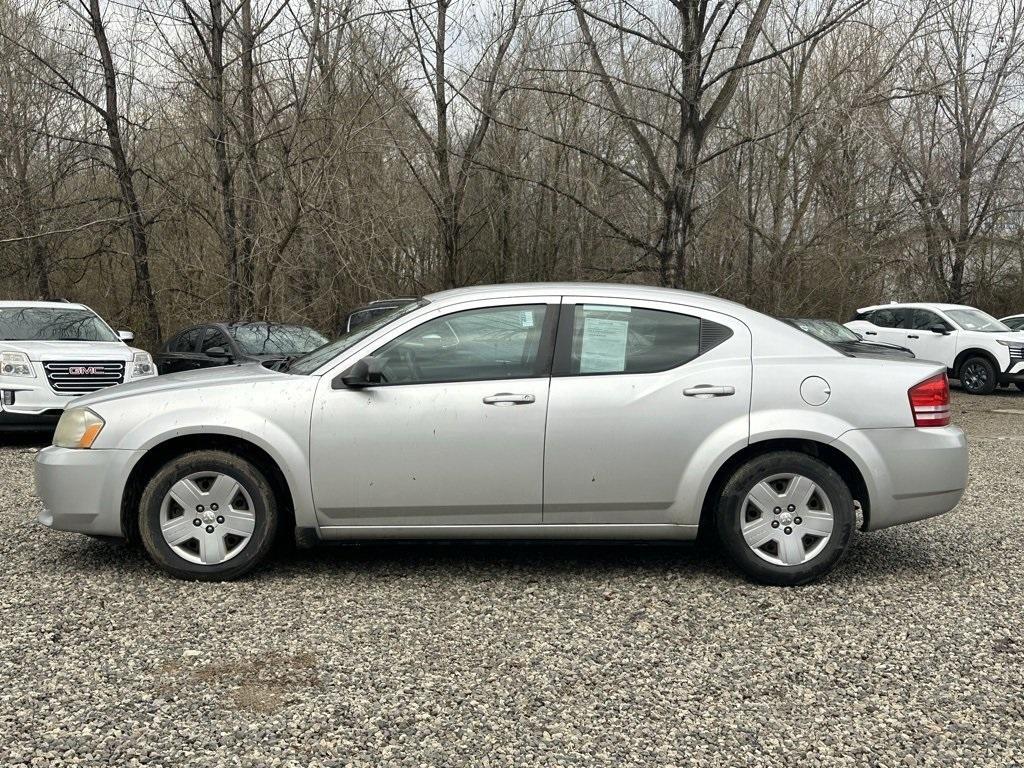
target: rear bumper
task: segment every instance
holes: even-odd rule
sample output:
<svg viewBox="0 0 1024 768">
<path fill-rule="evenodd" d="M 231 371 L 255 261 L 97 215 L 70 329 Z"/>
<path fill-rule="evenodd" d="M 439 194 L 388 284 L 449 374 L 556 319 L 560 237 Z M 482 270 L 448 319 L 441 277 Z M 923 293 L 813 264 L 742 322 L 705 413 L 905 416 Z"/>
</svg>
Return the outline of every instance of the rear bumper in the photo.
<svg viewBox="0 0 1024 768">
<path fill-rule="evenodd" d="M 51 446 L 39 452 L 36 458 L 35 477 L 37 493 L 45 509 L 39 514 L 39 522 L 48 527 L 60 530 L 123 538 L 121 523 L 121 502 L 124 487 L 132 467 L 145 452 L 132 450 L 65 449 Z"/>
<path fill-rule="evenodd" d="M 958 504 L 966 488 L 968 476 L 968 457 L 966 437 L 958 426 L 935 428 L 906 428 L 851 430 L 840 436 L 832 445 L 847 454 L 858 466 L 867 486 L 869 501 L 864 530 L 875 530 L 928 518 L 950 511 Z"/>
</svg>

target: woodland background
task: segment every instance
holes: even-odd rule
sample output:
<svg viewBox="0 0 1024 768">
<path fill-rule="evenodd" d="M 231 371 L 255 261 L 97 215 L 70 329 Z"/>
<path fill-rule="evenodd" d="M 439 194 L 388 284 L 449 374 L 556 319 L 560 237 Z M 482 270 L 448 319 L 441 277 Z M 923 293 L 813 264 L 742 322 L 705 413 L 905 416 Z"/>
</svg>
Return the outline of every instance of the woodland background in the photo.
<svg viewBox="0 0 1024 768">
<path fill-rule="evenodd" d="M 148 346 L 190 321 L 252 318 L 305 323 L 332 333 L 350 308 L 369 299 L 485 282 L 586 279 L 652 283 L 709 292 L 773 313 L 847 318 L 856 306 L 890 300 L 947 300 L 974 304 L 996 314 L 1024 311 L 1024 0 L 559 0 L 0 0 L 0 298 L 64 297 L 87 302 L 118 327 L 131 327 Z"/>
</svg>

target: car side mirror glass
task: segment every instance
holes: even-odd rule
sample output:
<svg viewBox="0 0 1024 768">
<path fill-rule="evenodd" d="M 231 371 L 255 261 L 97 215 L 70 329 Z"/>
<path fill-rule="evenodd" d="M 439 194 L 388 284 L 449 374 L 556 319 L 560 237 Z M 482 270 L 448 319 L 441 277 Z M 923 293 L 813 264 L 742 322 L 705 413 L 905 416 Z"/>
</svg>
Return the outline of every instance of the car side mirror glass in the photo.
<svg viewBox="0 0 1024 768">
<path fill-rule="evenodd" d="M 937 334 L 944 335 L 948 334 L 948 331 L 944 325 L 936 324 L 929 327 L 929 330 Z"/>
<path fill-rule="evenodd" d="M 211 358 L 226 359 L 231 359 L 231 353 L 224 346 L 215 346 L 205 350 L 205 355 Z"/>
<path fill-rule="evenodd" d="M 380 361 L 372 355 L 361 359 L 354 364 L 346 371 L 341 374 L 332 382 L 333 388 L 338 389 L 345 387 L 357 389 L 379 385 L 385 381 Z"/>
<path fill-rule="evenodd" d="M 134 341 L 135 336 L 133 332 L 128 330 L 118 330 L 117 333 L 117 337 L 122 341 L 127 342 L 125 343 Z"/>
</svg>

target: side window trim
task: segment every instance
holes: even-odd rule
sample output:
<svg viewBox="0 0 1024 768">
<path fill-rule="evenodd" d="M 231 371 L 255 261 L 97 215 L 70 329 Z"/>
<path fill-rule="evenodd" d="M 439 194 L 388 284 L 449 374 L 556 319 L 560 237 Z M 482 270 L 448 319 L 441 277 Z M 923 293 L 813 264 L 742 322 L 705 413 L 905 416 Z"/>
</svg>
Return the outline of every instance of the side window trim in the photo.
<svg viewBox="0 0 1024 768">
<path fill-rule="evenodd" d="M 452 307 L 453 311 L 435 315 L 411 327 L 405 329 L 399 334 L 376 347 L 362 356 L 374 356 L 381 350 L 411 332 L 428 323 L 465 312 L 514 306 L 540 306 L 544 308 L 544 320 L 539 344 L 535 370 L 529 378 L 550 378 L 555 348 L 556 328 L 562 308 L 561 304 L 546 297 L 532 297 L 526 296 L 512 304 L 495 304 L 464 308 Z M 403 387 L 458 383 L 501 382 L 515 379 L 493 378 L 431 380 L 427 382 L 386 382 L 374 385 L 374 388 L 387 387 Z"/>
</svg>

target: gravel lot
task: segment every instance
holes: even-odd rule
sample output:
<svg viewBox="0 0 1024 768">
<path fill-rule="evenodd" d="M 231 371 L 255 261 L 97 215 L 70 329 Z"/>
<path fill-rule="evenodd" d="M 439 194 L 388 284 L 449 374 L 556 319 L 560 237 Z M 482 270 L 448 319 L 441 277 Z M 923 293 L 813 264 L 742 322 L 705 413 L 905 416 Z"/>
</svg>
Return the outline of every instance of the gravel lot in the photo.
<svg viewBox="0 0 1024 768">
<path fill-rule="evenodd" d="M 677 546 L 540 545 L 381 545 L 328 548 L 288 555 L 250 581 L 234 584 L 187 584 L 166 578 L 128 547 L 45 530 L 33 521 L 40 507 L 32 492 L 33 443 L 22 441 L 0 449 L 0 765 L 357 766 L 701 765 L 1024 766 L 1024 557 L 1021 553 L 1024 444 L 1024 393 L 985 398 L 955 395 L 955 418 L 971 435 L 972 485 L 957 512 L 935 520 L 857 537 L 843 566 L 824 583 L 796 589 L 764 588 L 742 581 L 717 555 Z"/>
</svg>

